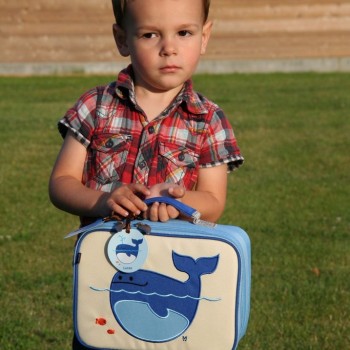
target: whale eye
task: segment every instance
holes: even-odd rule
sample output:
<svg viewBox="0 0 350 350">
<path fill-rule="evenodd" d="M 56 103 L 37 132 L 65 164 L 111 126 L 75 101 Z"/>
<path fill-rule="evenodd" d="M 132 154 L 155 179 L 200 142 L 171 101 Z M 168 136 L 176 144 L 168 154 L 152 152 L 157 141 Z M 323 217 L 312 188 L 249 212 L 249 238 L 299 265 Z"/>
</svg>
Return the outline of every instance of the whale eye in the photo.
<svg viewBox="0 0 350 350">
<path fill-rule="evenodd" d="M 131 275 L 129 278 L 129 281 L 133 281 L 133 277 Z"/>
<path fill-rule="evenodd" d="M 123 278 L 120 274 L 118 277 L 119 280 L 122 280 Z"/>
</svg>

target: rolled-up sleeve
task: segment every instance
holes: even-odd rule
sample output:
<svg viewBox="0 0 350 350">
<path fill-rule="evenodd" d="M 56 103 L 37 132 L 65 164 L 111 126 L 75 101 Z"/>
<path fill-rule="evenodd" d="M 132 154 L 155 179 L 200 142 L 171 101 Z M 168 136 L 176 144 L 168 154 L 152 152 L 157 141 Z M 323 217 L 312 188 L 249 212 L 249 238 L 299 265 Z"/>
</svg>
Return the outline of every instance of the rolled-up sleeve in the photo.
<svg viewBox="0 0 350 350">
<path fill-rule="evenodd" d="M 97 98 L 98 94 L 98 90 L 95 88 L 82 95 L 78 100 L 73 107 L 68 110 L 65 115 L 58 123 L 58 129 L 64 139 L 68 130 L 72 131 L 77 140 L 82 143 L 86 147 L 88 147 L 95 129 L 95 115 Z"/>
<path fill-rule="evenodd" d="M 243 164 L 244 160 L 242 155 L 232 128 L 227 118 L 221 109 L 217 109 L 210 112 L 208 116 L 209 121 L 203 146 L 199 161 L 200 167 L 205 168 L 216 166 L 223 164 L 227 164 L 229 172 Z"/>
</svg>

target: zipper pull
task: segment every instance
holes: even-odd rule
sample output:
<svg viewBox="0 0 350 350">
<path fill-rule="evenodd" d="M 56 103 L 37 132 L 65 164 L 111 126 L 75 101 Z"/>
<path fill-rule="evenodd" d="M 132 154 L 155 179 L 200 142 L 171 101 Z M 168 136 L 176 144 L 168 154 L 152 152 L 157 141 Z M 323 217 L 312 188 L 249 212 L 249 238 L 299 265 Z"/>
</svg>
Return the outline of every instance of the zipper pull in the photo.
<svg viewBox="0 0 350 350">
<path fill-rule="evenodd" d="M 147 225 L 148 224 L 144 224 L 140 222 L 136 224 L 136 228 L 144 235 L 147 235 L 151 233 L 151 226 Z"/>
</svg>

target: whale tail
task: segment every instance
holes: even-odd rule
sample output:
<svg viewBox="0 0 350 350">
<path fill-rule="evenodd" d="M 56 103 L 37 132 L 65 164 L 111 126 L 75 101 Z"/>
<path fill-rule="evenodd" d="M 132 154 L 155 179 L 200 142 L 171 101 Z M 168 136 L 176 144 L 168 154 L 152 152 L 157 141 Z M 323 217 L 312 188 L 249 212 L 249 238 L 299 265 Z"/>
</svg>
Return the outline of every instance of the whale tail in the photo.
<svg viewBox="0 0 350 350">
<path fill-rule="evenodd" d="M 143 239 L 138 239 L 140 240 L 134 239 L 132 239 L 132 243 L 135 244 L 135 247 L 138 247 L 141 243 L 142 245 Z"/>
<path fill-rule="evenodd" d="M 174 265 L 178 270 L 187 273 L 189 276 L 194 275 L 200 276 L 206 274 L 211 274 L 216 270 L 219 259 L 219 255 L 211 257 L 202 257 L 197 259 L 193 259 L 192 257 L 181 255 L 173 251 L 172 254 Z"/>
</svg>

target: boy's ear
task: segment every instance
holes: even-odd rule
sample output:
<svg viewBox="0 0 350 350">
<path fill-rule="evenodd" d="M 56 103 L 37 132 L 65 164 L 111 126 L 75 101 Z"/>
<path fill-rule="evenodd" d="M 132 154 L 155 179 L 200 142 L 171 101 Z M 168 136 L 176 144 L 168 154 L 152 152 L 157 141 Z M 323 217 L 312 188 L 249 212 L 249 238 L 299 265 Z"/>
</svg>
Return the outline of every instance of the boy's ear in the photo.
<svg viewBox="0 0 350 350">
<path fill-rule="evenodd" d="M 124 57 L 130 56 L 128 55 L 130 54 L 129 49 L 126 40 L 126 34 L 125 32 L 119 25 L 115 24 L 113 26 L 113 35 L 118 49 L 120 54 Z"/>
<path fill-rule="evenodd" d="M 213 24 L 213 22 L 212 21 L 208 21 L 204 24 L 202 34 L 202 38 L 201 53 L 202 54 L 204 54 L 206 51 L 207 46 L 210 36 Z"/>
</svg>

